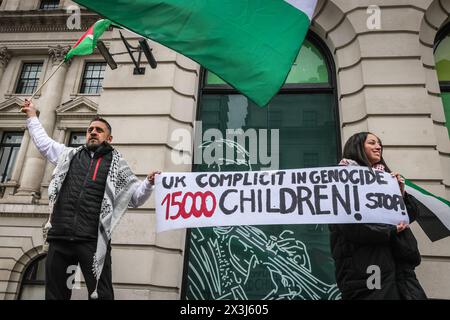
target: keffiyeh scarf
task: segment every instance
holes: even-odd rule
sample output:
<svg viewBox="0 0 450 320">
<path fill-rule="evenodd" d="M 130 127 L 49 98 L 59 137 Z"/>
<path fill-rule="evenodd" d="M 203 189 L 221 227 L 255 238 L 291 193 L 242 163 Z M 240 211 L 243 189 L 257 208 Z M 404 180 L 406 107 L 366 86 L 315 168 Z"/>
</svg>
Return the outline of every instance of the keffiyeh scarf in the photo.
<svg viewBox="0 0 450 320">
<path fill-rule="evenodd" d="M 97 285 L 101 275 L 105 260 L 108 244 L 111 238 L 111 235 L 127 208 L 132 196 L 139 184 L 139 180 L 133 173 L 127 163 L 117 150 L 113 149 L 112 154 L 112 160 L 106 182 L 105 192 L 102 202 L 98 230 L 97 248 L 93 260 L 92 270 L 97 281 Z M 60 190 L 69 170 L 71 161 L 75 154 L 79 152 L 84 147 L 66 148 L 61 155 L 55 169 L 48 189 L 49 195 L 49 206 L 50 214 L 49 219 L 44 228 L 44 242 L 46 243 L 46 236 L 48 231 L 51 227 L 51 216 Z M 96 288 L 91 297 L 95 300 L 98 296 Z M 44 249 L 48 248 L 48 244 L 45 244 Z"/>
<path fill-rule="evenodd" d="M 339 165 L 342 166 L 360 166 L 356 161 L 349 159 L 344 158 L 340 161 Z M 381 171 L 385 171 L 385 167 L 383 164 L 379 163 L 372 166 L 373 169 Z"/>
</svg>

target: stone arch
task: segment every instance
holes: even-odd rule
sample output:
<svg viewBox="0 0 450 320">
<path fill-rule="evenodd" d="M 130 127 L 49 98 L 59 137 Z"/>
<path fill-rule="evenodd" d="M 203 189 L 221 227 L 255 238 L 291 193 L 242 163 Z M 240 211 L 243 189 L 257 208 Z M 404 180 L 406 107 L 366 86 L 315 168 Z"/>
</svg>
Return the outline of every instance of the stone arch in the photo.
<svg viewBox="0 0 450 320">
<path fill-rule="evenodd" d="M 449 1 L 433 0 L 426 10 L 420 25 L 419 38 L 422 64 L 426 75 L 426 88 L 431 106 L 431 116 L 437 141 L 436 148 L 439 153 L 443 177 L 443 182 L 446 192 L 446 199 L 450 198 L 450 140 L 445 125 L 446 121 L 442 101 L 440 95 L 440 88 L 435 66 L 434 55 L 434 47 L 436 36 L 440 30 L 450 22 L 450 5 Z"/>
<path fill-rule="evenodd" d="M 20 288 L 23 278 L 25 272 L 31 263 L 43 255 L 42 250 L 42 245 L 40 245 L 30 249 L 23 254 L 16 262 L 14 266 L 11 271 L 7 286 L 6 292 L 8 295 L 4 298 L 9 299 L 18 299 L 20 291 Z"/>
<path fill-rule="evenodd" d="M 364 82 L 362 68 L 361 64 L 362 60 L 361 50 L 357 32 L 353 24 L 349 19 L 348 12 L 331 1 L 319 0 L 317 7 L 310 29 L 314 32 L 323 40 L 330 50 L 333 56 L 335 64 L 337 84 L 337 92 L 341 131 L 343 131 L 347 124 L 363 119 L 367 116 L 365 96 L 363 91 L 364 87 Z M 341 132 L 341 138 L 344 139 L 344 132 Z"/>
</svg>

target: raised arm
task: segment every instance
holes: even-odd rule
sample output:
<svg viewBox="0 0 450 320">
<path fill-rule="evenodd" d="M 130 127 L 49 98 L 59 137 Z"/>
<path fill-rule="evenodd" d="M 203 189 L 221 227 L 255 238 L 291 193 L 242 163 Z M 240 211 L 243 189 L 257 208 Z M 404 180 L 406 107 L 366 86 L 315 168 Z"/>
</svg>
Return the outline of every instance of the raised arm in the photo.
<svg viewBox="0 0 450 320">
<path fill-rule="evenodd" d="M 27 117 L 27 127 L 29 131 L 31 137 L 36 147 L 41 154 L 49 161 L 53 164 L 56 165 L 59 157 L 66 147 L 64 144 L 58 143 L 49 137 L 45 131 L 37 117 L 36 109 L 31 101 L 25 100 L 25 103 L 21 110 L 22 112 L 26 113 Z"/>
<path fill-rule="evenodd" d="M 154 180 L 156 175 L 162 173 L 159 171 L 154 171 L 149 174 L 144 181 L 142 181 L 132 196 L 129 206 L 135 208 L 140 206 L 144 204 L 149 198 L 154 188 Z"/>
</svg>

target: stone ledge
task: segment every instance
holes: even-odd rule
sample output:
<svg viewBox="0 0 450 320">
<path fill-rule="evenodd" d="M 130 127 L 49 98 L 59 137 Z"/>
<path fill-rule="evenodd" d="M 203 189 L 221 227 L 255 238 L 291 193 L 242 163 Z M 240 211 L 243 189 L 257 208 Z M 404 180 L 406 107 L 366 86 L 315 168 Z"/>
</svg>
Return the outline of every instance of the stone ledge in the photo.
<svg viewBox="0 0 450 320">
<path fill-rule="evenodd" d="M 33 217 L 37 218 L 48 217 L 48 205 L 24 204 L 14 203 L 16 204 L 8 203 L 0 203 L 0 217 L 18 217 L 16 216 L 25 217 Z"/>
<path fill-rule="evenodd" d="M 60 10 L 45 11 L 37 10 L 13 11 L 0 11 L 0 21 L 3 21 L 0 25 L 0 33 L 14 33 L 21 32 L 19 33 L 42 32 L 52 32 L 60 31 L 73 32 L 74 30 L 69 29 L 67 26 L 67 20 L 71 15 L 71 14 L 62 9 Z M 81 30 L 85 30 L 98 20 L 100 19 L 100 15 L 83 10 L 82 9 L 81 22 Z"/>
</svg>

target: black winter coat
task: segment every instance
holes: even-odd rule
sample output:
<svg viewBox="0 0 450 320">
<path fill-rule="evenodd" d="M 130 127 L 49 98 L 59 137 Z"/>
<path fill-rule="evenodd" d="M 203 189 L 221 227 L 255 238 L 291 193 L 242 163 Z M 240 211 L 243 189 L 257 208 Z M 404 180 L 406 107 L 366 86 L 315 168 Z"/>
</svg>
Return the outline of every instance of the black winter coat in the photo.
<svg viewBox="0 0 450 320">
<path fill-rule="evenodd" d="M 409 227 L 403 231 L 397 234 L 392 240 L 392 249 L 395 261 L 396 261 L 396 270 L 397 286 L 402 300 L 421 300 L 428 299 L 416 276 L 414 269 L 421 263 L 421 257 L 418 248 L 417 241 Z M 406 193 L 404 198 L 411 224 L 420 213 L 417 201 L 414 197 Z"/>
<path fill-rule="evenodd" d="M 330 225 L 331 247 L 332 255 L 335 261 L 336 272 L 335 272 L 337 285 L 341 292 L 343 300 L 364 299 L 400 299 L 400 297 L 396 282 L 395 263 L 390 244 L 392 239 L 396 234 L 396 226 L 381 224 L 339 224 L 335 225 Z M 380 276 L 380 289 L 369 289 L 368 282 L 371 282 L 369 278 L 374 274 L 374 266 L 379 268 Z"/>
<path fill-rule="evenodd" d="M 397 234 L 397 226 L 382 224 L 339 224 L 330 226 L 330 239 L 332 255 L 335 261 L 335 272 L 337 284 L 342 294 L 342 299 L 373 299 L 377 300 L 408 299 L 426 299 L 426 296 L 415 275 L 414 270 L 416 266 L 420 264 L 420 256 L 417 245 L 417 241 L 409 228 Z M 374 273 L 372 266 L 377 266 L 381 276 L 379 289 L 369 289 L 368 282 L 372 284 L 371 277 Z M 410 215 L 410 222 L 414 221 L 414 215 L 417 211 L 412 198 L 405 194 L 405 204 Z"/>
</svg>

